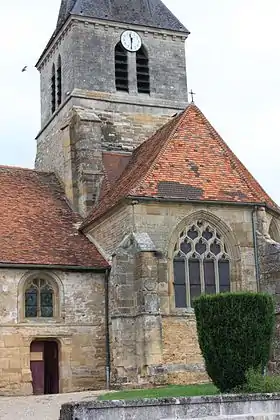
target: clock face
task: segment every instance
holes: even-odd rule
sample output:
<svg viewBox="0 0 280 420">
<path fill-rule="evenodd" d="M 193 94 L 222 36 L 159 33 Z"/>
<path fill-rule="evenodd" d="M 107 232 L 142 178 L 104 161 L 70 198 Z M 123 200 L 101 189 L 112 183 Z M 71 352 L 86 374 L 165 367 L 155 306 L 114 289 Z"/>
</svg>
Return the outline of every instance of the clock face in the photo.
<svg viewBox="0 0 280 420">
<path fill-rule="evenodd" d="M 121 36 L 121 42 L 125 49 L 131 52 L 135 52 L 139 50 L 141 48 L 142 42 L 140 35 L 133 31 L 129 30 L 124 32 L 123 33 Z"/>
</svg>

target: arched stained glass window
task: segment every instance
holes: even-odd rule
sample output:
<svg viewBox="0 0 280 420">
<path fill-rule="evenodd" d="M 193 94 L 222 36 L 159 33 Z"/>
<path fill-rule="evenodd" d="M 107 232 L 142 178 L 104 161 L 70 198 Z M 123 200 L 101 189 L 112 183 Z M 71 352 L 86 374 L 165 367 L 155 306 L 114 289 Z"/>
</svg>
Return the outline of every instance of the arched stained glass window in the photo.
<svg viewBox="0 0 280 420">
<path fill-rule="evenodd" d="M 203 293 L 212 294 L 230 291 L 230 257 L 228 254 L 226 245 L 222 237 L 217 230 L 208 223 L 204 221 L 198 221 L 185 229 L 180 235 L 175 246 L 173 258 L 174 276 L 175 302 L 176 307 L 181 308 L 192 307 L 194 299 Z"/>
<path fill-rule="evenodd" d="M 40 317 L 49 318 L 54 316 L 54 290 L 52 284 L 48 280 L 44 279 L 34 279 L 27 283 L 25 290 L 25 318 L 36 318 Z"/>
</svg>

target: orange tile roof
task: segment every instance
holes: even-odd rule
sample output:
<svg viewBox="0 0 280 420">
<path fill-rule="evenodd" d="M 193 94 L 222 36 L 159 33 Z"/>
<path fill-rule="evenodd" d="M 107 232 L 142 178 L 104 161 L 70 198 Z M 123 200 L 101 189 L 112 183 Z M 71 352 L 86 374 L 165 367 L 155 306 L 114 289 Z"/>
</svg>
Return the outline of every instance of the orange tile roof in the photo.
<svg viewBox="0 0 280 420">
<path fill-rule="evenodd" d="M 58 265 L 95 268 L 104 268 L 109 266 L 96 248 L 77 228 L 77 223 L 82 221 L 69 207 L 62 190 L 54 174 L 50 174 L 27 169 L 0 166 L 0 250 L 0 264 Z"/>
<path fill-rule="evenodd" d="M 151 137 L 135 150 L 126 168 L 111 190 L 105 195 L 81 226 L 85 227 L 108 211 L 126 197 L 142 197 L 192 200 L 249 203 L 263 203 L 280 212 L 278 207 L 234 154 L 211 125 L 202 113 L 195 105 L 191 103 L 186 110 L 171 120 Z"/>
</svg>

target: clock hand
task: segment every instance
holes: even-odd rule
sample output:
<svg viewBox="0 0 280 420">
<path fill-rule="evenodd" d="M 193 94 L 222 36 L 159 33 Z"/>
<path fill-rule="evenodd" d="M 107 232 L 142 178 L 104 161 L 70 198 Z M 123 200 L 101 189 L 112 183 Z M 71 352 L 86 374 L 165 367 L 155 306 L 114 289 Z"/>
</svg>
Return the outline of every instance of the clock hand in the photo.
<svg viewBox="0 0 280 420">
<path fill-rule="evenodd" d="M 131 49 L 133 49 L 133 38 L 131 34 L 130 35 L 131 45 Z"/>
</svg>

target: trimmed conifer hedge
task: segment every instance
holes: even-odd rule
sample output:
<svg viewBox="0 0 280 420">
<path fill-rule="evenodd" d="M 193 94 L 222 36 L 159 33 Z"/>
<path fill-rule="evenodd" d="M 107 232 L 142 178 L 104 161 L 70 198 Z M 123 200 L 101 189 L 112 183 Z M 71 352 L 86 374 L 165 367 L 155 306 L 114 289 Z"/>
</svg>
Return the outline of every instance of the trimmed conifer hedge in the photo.
<svg viewBox="0 0 280 420">
<path fill-rule="evenodd" d="M 205 362 L 207 372 L 215 385 L 223 392 L 231 391 L 236 387 L 246 383 L 246 372 L 251 368 L 255 370 L 264 369 L 269 359 L 275 320 L 273 297 L 264 293 L 257 293 L 243 292 L 241 293 L 229 293 L 213 295 L 202 295 L 194 301 L 194 306 L 197 324 L 199 343 Z"/>
</svg>

